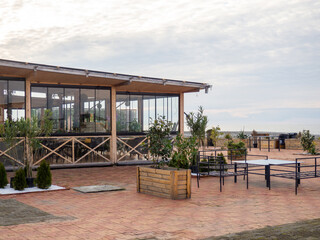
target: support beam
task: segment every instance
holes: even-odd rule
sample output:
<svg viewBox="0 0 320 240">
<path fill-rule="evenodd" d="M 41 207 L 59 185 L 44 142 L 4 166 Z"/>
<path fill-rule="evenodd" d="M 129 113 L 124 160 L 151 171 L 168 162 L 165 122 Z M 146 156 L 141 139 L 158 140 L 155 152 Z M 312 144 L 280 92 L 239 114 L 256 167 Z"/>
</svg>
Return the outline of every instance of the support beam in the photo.
<svg viewBox="0 0 320 240">
<path fill-rule="evenodd" d="M 179 130 L 182 135 L 184 135 L 184 93 L 180 93 L 179 104 Z"/>
<path fill-rule="evenodd" d="M 116 163 L 117 161 L 117 142 L 116 123 L 116 89 L 115 87 L 111 87 L 111 130 L 110 149 L 110 156 L 111 162 Z"/>
<path fill-rule="evenodd" d="M 25 97 L 26 95 L 25 99 L 26 101 L 25 105 L 26 113 L 26 117 L 27 119 L 31 119 L 31 86 L 30 79 L 26 79 L 25 85 L 26 83 L 25 92 Z"/>
</svg>

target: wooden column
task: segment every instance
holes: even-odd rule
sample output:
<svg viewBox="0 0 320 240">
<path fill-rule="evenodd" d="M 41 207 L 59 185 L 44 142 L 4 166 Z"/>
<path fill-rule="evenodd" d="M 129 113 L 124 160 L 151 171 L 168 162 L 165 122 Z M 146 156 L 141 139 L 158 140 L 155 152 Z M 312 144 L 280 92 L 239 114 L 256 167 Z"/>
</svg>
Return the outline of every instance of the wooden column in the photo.
<svg viewBox="0 0 320 240">
<path fill-rule="evenodd" d="M 182 135 L 184 135 L 184 93 L 180 93 L 179 104 L 179 130 Z"/>
<path fill-rule="evenodd" d="M 25 100 L 26 100 L 25 106 L 26 116 L 27 119 L 31 119 L 31 84 L 29 79 L 26 79 L 25 86 L 26 84 L 25 92 L 25 96 L 26 96 Z"/>
<path fill-rule="evenodd" d="M 116 163 L 117 161 L 117 144 L 116 121 L 116 89 L 115 87 L 111 87 L 111 130 L 110 149 L 110 158 L 113 163 Z"/>
</svg>

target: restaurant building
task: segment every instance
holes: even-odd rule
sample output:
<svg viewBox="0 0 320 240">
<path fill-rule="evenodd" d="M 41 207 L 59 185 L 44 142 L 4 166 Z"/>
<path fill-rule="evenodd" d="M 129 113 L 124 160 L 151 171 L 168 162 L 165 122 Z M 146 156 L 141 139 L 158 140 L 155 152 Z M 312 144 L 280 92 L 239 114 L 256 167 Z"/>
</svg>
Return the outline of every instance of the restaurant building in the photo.
<svg viewBox="0 0 320 240">
<path fill-rule="evenodd" d="M 210 85 L 202 83 L 139 76 L 90 70 L 14 61 L 0 59 L 0 125 L 8 119 L 15 120 L 22 118 L 41 119 L 46 109 L 52 110 L 53 132 L 52 136 L 41 138 L 42 150 L 35 156 L 34 165 L 38 165 L 42 160 L 46 159 L 52 164 L 64 165 L 87 164 L 106 164 L 137 163 L 147 157 L 147 152 L 144 146 L 149 143 L 145 135 L 152 121 L 159 116 L 163 116 L 173 123 L 172 134 L 179 132 L 183 133 L 184 125 L 184 93 L 203 91 L 208 92 Z M 21 158 L 24 144 L 23 140 L 15 147 L 19 150 L 14 153 L 13 149 L 8 150 L 2 141 L 0 148 L 0 159 L 6 163 L 13 162 L 18 165 L 23 165 Z"/>
</svg>

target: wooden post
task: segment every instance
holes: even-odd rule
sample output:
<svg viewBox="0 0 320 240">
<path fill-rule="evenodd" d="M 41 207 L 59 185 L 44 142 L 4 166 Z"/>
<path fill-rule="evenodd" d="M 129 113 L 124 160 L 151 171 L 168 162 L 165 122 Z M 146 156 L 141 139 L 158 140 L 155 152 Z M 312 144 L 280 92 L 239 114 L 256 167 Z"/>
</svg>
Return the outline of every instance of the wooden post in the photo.
<svg viewBox="0 0 320 240">
<path fill-rule="evenodd" d="M 117 142 L 116 123 L 116 89 L 115 87 L 111 87 L 111 130 L 110 149 L 110 158 L 111 162 L 116 163 L 117 161 Z"/>
<path fill-rule="evenodd" d="M 186 172 L 187 176 L 187 198 L 191 198 L 191 171 L 190 169 Z"/>
<path fill-rule="evenodd" d="M 31 119 L 31 84 L 29 79 L 26 79 L 25 86 L 26 84 L 25 95 L 25 99 L 26 103 L 25 105 L 26 113 L 26 117 L 27 119 Z"/>
<path fill-rule="evenodd" d="M 140 192 L 140 170 L 138 166 L 137 169 L 137 192 Z"/>
<path fill-rule="evenodd" d="M 180 93 L 179 104 L 179 128 L 180 134 L 184 135 L 184 93 Z"/>
</svg>

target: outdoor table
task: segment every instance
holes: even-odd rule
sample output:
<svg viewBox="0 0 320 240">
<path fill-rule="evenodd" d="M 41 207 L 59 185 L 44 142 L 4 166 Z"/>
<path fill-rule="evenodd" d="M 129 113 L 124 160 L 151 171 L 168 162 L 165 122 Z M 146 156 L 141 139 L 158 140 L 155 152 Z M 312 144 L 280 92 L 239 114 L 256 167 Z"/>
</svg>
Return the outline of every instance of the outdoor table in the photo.
<svg viewBox="0 0 320 240">
<path fill-rule="evenodd" d="M 248 163 L 248 169 L 250 165 L 260 166 L 264 166 L 265 168 L 265 174 L 264 172 L 267 187 L 271 188 L 270 187 L 270 166 L 273 165 L 279 165 L 277 166 L 283 165 L 296 164 L 296 161 L 292 161 L 275 159 L 259 159 L 257 160 L 246 160 L 236 161 L 234 162 L 241 163 Z M 257 173 L 252 172 L 253 174 L 262 175 L 262 174 Z M 300 166 L 300 162 L 298 162 L 298 169 Z"/>
</svg>

